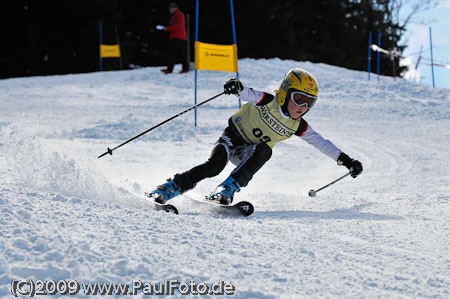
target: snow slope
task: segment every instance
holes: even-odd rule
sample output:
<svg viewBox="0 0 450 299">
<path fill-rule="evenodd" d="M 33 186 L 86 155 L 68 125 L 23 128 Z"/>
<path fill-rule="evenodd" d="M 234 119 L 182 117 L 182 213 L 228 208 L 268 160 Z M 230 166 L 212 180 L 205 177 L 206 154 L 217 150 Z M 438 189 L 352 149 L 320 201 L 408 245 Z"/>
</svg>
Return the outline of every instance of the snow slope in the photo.
<svg viewBox="0 0 450 299">
<path fill-rule="evenodd" d="M 193 104 L 194 73 L 162 75 L 157 67 L 127 71 L 0 80 L 0 297 L 12 297 L 9 284 L 13 278 L 48 280 L 75 279 L 81 282 L 129 282 L 136 280 L 159 282 L 165 279 L 213 283 L 223 280 L 236 286 L 235 298 L 408 298 L 448 298 L 450 290 L 450 171 L 450 91 L 382 77 L 380 82 L 367 80 L 367 74 L 328 65 L 275 59 L 263 60 L 244 59 L 239 61 L 240 77 L 244 84 L 255 89 L 269 91 L 277 88 L 284 74 L 293 67 L 303 67 L 312 72 L 320 82 L 320 100 L 306 118 L 314 129 L 364 165 L 364 173 L 356 179 L 347 178 L 311 198 L 307 196 L 308 189 L 317 189 L 345 173 L 345 169 L 304 142 L 294 137 L 276 146 L 272 158 L 234 200 L 249 200 L 255 205 L 255 214 L 246 219 L 216 214 L 182 196 L 173 200 L 181 212 L 178 216 L 154 211 L 133 194 L 148 191 L 172 175 L 203 162 L 239 104 L 234 96 L 223 96 L 198 109 L 199 127 L 193 127 L 193 112 L 187 113 L 103 158 L 97 159 L 108 147 L 113 147 Z M 199 102 L 221 92 L 223 83 L 233 74 L 215 72 L 199 72 Z M 188 196 L 208 195 L 233 169 L 230 163 L 221 175 L 201 182 Z"/>
</svg>

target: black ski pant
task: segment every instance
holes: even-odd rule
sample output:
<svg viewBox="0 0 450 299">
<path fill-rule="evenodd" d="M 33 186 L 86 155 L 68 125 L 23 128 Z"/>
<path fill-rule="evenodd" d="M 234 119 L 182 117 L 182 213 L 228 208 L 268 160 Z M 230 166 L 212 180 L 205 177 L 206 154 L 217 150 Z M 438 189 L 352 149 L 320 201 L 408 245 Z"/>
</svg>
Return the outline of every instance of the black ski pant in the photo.
<svg viewBox="0 0 450 299">
<path fill-rule="evenodd" d="M 233 124 L 229 120 L 229 125 L 224 131 L 222 135 L 216 143 L 209 158 L 206 162 L 195 167 L 188 171 L 174 176 L 174 180 L 180 188 L 182 193 L 194 188 L 197 183 L 206 178 L 217 176 L 225 167 L 230 158 L 236 158 L 241 162 L 233 171 L 231 175 L 239 184 L 242 187 L 246 187 L 257 171 L 271 158 L 272 150 L 266 143 L 262 143 L 251 145 L 245 143 L 238 134 Z"/>
<path fill-rule="evenodd" d="M 189 71 L 189 64 L 187 54 L 187 44 L 185 40 L 182 40 L 177 38 L 173 38 L 169 40 L 169 55 L 167 65 L 167 71 L 169 72 L 173 72 L 174 65 L 177 63 L 182 63 L 182 70 L 185 71 Z"/>
</svg>

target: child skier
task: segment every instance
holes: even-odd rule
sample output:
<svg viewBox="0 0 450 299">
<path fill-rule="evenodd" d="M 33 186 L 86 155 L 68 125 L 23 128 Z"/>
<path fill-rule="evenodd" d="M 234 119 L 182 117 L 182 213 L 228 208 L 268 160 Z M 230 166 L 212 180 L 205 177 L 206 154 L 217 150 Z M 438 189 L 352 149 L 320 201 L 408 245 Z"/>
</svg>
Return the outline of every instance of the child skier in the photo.
<svg viewBox="0 0 450 299">
<path fill-rule="evenodd" d="M 307 70 L 296 68 L 289 71 L 284 78 L 275 96 L 265 92 L 255 91 L 243 85 L 238 79 L 234 78 L 227 81 L 224 86 L 224 93 L 237 95 L 241 100 L 247 102 L 229 120 L 228 125 L 216 143 L 209 158 L 206 162 L 180 174 L 176 174 L 172 179 L 157 187 L 149 196 L 159 203 L 164 203 L 168 200 L 193 188 L 201 180 L 218 175 L 225 167 L 228 161 L 238 166 L 231 172 L 229 177 L 217 187 L 215 191 L 210 194 L 208 198 L 227 205 L 233 201 L 234 194 L 247 185 L 254 175 L 270 158 L 275 144 L 294 135 L 298 136 L 334 160 L 339 165 L 343 165 L 350 170 L 352 177 L 356 178 L 363 171 L 362 164 L 358 161 L 352 159 L 335 146 L 332 142 L 323 138 L 320 134 L 314 131 L 302 117 L 313 107 L 318 97 L 318 85 L 316 80 Z"/>
</svg>

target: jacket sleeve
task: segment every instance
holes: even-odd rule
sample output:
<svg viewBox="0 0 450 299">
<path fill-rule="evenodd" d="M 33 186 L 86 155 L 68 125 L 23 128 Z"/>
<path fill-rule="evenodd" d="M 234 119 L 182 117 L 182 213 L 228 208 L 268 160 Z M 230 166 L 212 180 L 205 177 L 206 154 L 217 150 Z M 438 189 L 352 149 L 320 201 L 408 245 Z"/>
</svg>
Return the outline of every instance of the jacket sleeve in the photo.
<svg viewBox="0 0 450 299">
<path fill-rule="evenodd" d="M 180 30 L 182 27 L 182 19 L 180 15 L 179 14 L 175 14 L 171 19 L 170 25 L 166 27 L 166 31 L 170 32 Z"/>
<path fill-rule="evenodd" d="M 302 133 L 299 137 L 306 141 L 308 143 L 312 145 L 317 149 L 335 161 L 337 161 L 338 158 L 341 153 L 341 150 L 335 146 L 332 142 L 324 138 L 318 133 L 313 130 L 312 127 L 307 124 L 306 130 Z"/>
<path fill-rule="evenodd" d="M 237 97 L 241 100 L 249 103 L 255 106 L 260 106 L 265 105 L 272 101 L 274 97 L 272 94 L 260 91 L 255 91 L 252 89 L 245 86 L 242 86 L 245 88 L 239 93 L 241 94 Z"/>
</svg>

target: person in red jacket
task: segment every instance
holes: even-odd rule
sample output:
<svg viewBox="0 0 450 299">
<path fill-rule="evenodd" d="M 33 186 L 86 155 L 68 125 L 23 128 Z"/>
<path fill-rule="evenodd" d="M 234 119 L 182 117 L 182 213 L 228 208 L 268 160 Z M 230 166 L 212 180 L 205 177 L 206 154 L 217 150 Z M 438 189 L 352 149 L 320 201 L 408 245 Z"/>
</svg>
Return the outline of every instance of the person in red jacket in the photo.
<svg viewBox="0 0 450 299">
<path fill-rule="evenodd" d="M 169 10 L 172 16 L 170 20 L 170 25 L 166 27 L 159 25 L 158 24 L 157 29 L 166 31 L 170 33 L 169 38 L 169 56 L 167 66 L 167 68 L 161 70 L 163 73 L 168 74 L 173 72 L 174 65 L 181 60 L 182 64 L 182 69 L 180 73 L 185 73 L 189 71 L 189 64 L 187 56 L 186 28 L 185 21 L 185 17 L 183 12 L 179 10 L 176 3 L 170 3 Z"/>
</svg>

